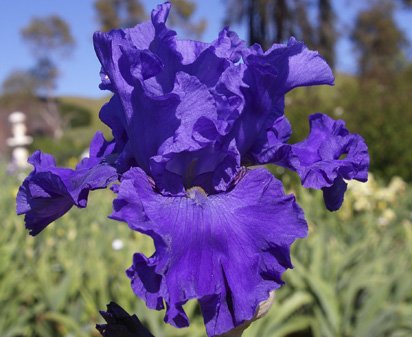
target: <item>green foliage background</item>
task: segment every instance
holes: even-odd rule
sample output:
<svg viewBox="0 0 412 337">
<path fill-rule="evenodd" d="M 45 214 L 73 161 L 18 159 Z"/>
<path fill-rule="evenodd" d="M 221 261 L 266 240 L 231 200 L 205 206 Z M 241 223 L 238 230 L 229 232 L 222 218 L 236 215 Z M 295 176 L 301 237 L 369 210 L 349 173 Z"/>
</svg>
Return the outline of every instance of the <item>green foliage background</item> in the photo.
<svg viewBox="0 0 412 337">
<path fill-rule="evenodd" d="M 296 242 L 292 252 L 295 269 L 284 273 L 286 285 L 277 292 L 274 304 L 268 315 L 256 322 L 245 332 L 244 337 L 406 337 L 412 336 L 412 188 L 397 180 L 391 180 L 395 174 L 412 183 L 412 117 L 410 101 L 412 90 L 412 67 L 396 45 L 403 38 L 389 38 L 379 30 L 373 43 L 358 56 L 376 65 L 375 74 L 355 77 L 337 74 L 336 87 L 302 88 L 287 95 L 286 112 L 294 131 L 291 142 L 302 140 L 308 133 L 308 115 L 319 111 L 346 122 L 350 131 L 362 134 L 368 145 L 371 158 L 371 171 L 383 181 L 368 183 L 367 188 L 350 188 L 343 207 L 339 212 L 329 213 L 324 209 L 321 194 L 302 190 L 295 178 L 272 166 L 270 171 L 280 176 L 289 190 L 295 192 L 308 220 L 310 228 L 309 238 Z M 16 178 L 5 174 L 5 166 L 0 166 L 0 214 L 3 226 L 0 236 L 0 337 L 88 337 L 99 336 L 93 325 L 102 321 L 98 313 L 110 301 L 115 301 L 130 312 L 136 313 L 156 337 L 189 337 L 206 336 L 198 306 L 192 302 L 187 304 L 186 310 L 191 320 L 190 328 L 178 330 L 163 323 L 163 312 L 150 311 L 133 294 L 124 271 L 131 263 L 133 252 L 142 251 L 149 256 L 153 251 L 152 240 L 128 229 L 127 225 L 109 220 L 112 196 L 110 191 L 94 191 L 87 210 L 74 209 L 34 239 L 24 229 L 23 218 L 15 216 L 15 198 L 20 181 Z M 87 147 L 94 132 L 101 129 L 109 137 L 111 132 L 98 120 L 98 112 L 105 99 L 100 100 L 66 97 L 57 101 L 63 134 L 60 139 L 51 139 L 47 133 L 36 135 L 31 150 L 39 148 L 55 156 L 60 165 L 74 166 L 79 156 Z M 333 26 L 327 27 L 335 19 L 327 1 L 319 1 L 328 13 L 318 32 L 329 32 L 329 40 L 323 46 L 302 36 L 307 43 L 318 49 L 327 48 L 322 53 L 333 63 L 331 51 L 336 38 Z M 187 20 L 193 12 L 190 1 L 176 0 L 177 15 L 170 20 L 195 34 L 205 28 L 204 23 L 195 26 Z M 20 85 L 16 101 L 32 107 L 40 101 L 33 93 L 33 79 L 18 71 Z M 111 28 L 119 26 L 121 12 L 112 12 L 104 0 L 95 1 L 101 18 L 114 15 Z M 310 32 L 310 22 L 298 18 L 297 23 L 303 35 Z M 387 20 L 383 32 L 396 33 L 396 25 Z M 353 31 L 360 37 L 373 27 L 376 19 L 372 18 L 364 31 Z M 56 77 L 42 85 L 49 96 Z M 114 250 L 112 244 L 114 239 L 121 239 L 124 245 L 122 249 Z M 47 57 L 56 45 L 37 49 L 48 54 L 35 57 Z M 136 2 L 134 11 L 144 17 L 141 6 Z M 4 108 L 8 97 L 3 97 L 0 103 Z M 251 15 L 250 10 L 244 10 L 242 15 Z M 274 3 L 263 0 L 259 5 Z M 235 9 L 228 14 L 239 15 Z M 378 39 L 385 49 L 379 49 Z M 386 56 L 387 64 L 380 62 Z"/>
<path fill-rule="evenodd" d="M 308 132 L 308 116 L 319 110 L 335 118 L 343 118 L 351 131 L 360 133 L 365 138 L 370 150 L 372 170 L 382 181 L 370 183 L 369 192 L 349 190 L 342 210 L 334 213 L 325 212 L 320 194 L 301 190 L 295 176 L 287 174 L 275 167 L 268 167 L 296 194 L 310 224 L 310 238 L 296 242 L 293 251 L 294 270 L 284 273 L 285 286 L 277 292 L 273 307 L 267 316 L 256 322 L 244 333 L 244 337 L 399 337 L 412 335 L 412 225 L 412 188 L 395 192 L 385 187 L 395 174 L 411 182 L 412 118 L 408 110 L 408 93 L 412 92 L 412 67 L 407 72 L 394 76 L 390 93 L 384 85 L 372 81 L 362 82 L 351 76 L 337 75 L 336 87 L 304 88 L 287 95 L 286 113 L 292 124 L 294 132 L 291 142 L 302 140 Z M 23 225 L 23 219 L 15 216 L 15 195 L 20 182 L 15 178 L 0 173 L 0 215 L 3 221 L 3 229 L 0 238 L 0 337 L 86 337 L 99 336 L 93 325 L 102 321 L 98 313 L 110 301 L 115 301 L 132 313 L 137 313 L 156 337 L 186 337 L 206 336 L 198 306 L 194 303 L 187 303 L 187 311 L 191 321 L 191 328 L 178 330 L 163 323 L 163 313 L 149 310 L 133 294 L 124 271 L 131 263 L 133 252 L 142 251 L 149 255 L 153 252 L 151 240 L 128 229 L 126 225 L 109 220 L 106 216 L 110 213 L 112 196 L 110 191 L 93 192 L 88 210 L 74 209 L 36 238 L 29 237 Z M 56 156 L 59 164 L 74 166 L 95 132 L 100 129 L 110 138 L 110 132 L 98 119 L 99 108 L 107 99 L 95 100 L 72 97 L 60 98 L 63 118 L 67 117 L 68 123 L 62 138 L 52 141 L 47 137 L 37 137 L 32 149 L 39 148 Z M 121 239 L 125 246 L 120 250 L 113 250 L 112 245 L 113 239 Z M 369 204 L 367 208 L 358 207 L 358 203 Z"/>
<path fill-rule="evenodd" d="M 343 209 L 333 214 L 324 210 L 321 194 L 296 189 L 297 198 L 306 213 L 310 228 L 309 237 L 296 243 L 292 252 L 295 269 L 284 273 L 286 285 L 277 292 L 274 305 L 267 316 L 253 324 L 245 333 L 245 337 L 284 337 L 288 336 L 341 337 L 406 337 L 412 335 L 412 237 L 411 209 L 412 189 L 398 180 L 387 188 L 372 180 L 366 190 L 349 189 Z M 14 200 L 19 181 L 0 172 L 0 214 L 3 226 L 0 239 L 0 336 L 5 337 L 86 337 L 99 336 L 93 325 L 102 321 L 98 313 L 112 299 L 130 312 L 137 313 L 156 337 L 206 336 L 196 303 L 190 303 L 186 306 L 191 322 L 190 328 L 178 330 L 163 323 L 163 312 L 150 311 L 132 292 L 124 271 L 131 263 L 133 253 L 139 250 L 150 256 L 153 248 L 151 240 L 128 229 L 126 225 L 109 220 L 106 216 L 110 213 L 112 196 L 110 191 L 96 191 L 91 195 L 89 207 L 85 210 L 74 209 L 34 239 L 24 230 L 23 219 L 15 215 Z M 111 243 L 115 239 L 121 239 L 125 246 L 119 250 L 114 250 Z M 289 186 L 288 176 L 282 176 Z"/>
<path fill-rule="evenodd" d="M 325 113 L 336 119 L 342 119 L 346 122 L 348 129 L 352 132 L 358 133 L 364 137 L 369 149 L 371 161 L 370 171 L 376 174 L 387 181 L 396 174 L 411 183 L 412 179 L 412 136 L 412 114 L 410 102 L 410 95 L 412 91 L 412 65 L 400 74 L 394 74 L 389 85 L 376 81 L 362 81 L 354 77 L 340 74 L 336 75 L 335 87 L 308 87 L 293 91 L 286 96 L 286 114 L 292 124 L 293 133 L 291 142 L 304 139 L 308 131 L 307 117 L 311 114 L 317 112 Z"/>
</svg>

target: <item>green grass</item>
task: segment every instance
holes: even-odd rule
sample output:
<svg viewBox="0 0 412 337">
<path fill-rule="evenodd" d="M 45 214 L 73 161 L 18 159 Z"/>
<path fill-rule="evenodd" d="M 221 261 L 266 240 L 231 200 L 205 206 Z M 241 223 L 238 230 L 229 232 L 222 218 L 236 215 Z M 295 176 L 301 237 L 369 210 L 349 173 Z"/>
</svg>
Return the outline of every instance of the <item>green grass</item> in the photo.
<svg viewBox="0 0 412 337">
<path fill-rule="evenodd" d="M 255 323 L 245 332 L 244 337 L 284 337 L 288 336 L 341 337 L 399 337 L 412 335 L 412 244 L 411 202 L 412 190 L 386 190 L 376 182 L 368 199 L 372 203 L 373 209 L 354 210 L 363 197 L 359 192 L 348 192 L 345 207 L 335 214 L 324 211 L 320 194 L 297 189 L 298 201 L 304 209 L 310 225 L 309 239 L 298 241 L 293 250 L 294 270 L 285 272 L 286 285 L 277 292 L 274 304 L 268 315 Z M 0 172 L 0 213 L 3 227 L 0 237 L 0 332 L 2 337 L 86 337 L 99 336 L 93 326 L 102 321 L 98 313 L 110 300 L 117 302 L 130 312 L 136 312 L 156 337 L 189 337 L 205 336 L 203 324 L 196 305 L 190 302 L 186 307 L 192 324 L 190 328 L 178 330 L 163 323 L 163 313 L 147 309 L 140 299 L 134 296 L 124 271 L 131 263 L 133 253 L 139 250 L 149 255 L 154 250 L 150 239 L 128 229 L 126 224 L 111 221 L 106 217 L 110 212 L 112 195 L 110 191 L 98 191 L 91 194 L 88 208 L 84 210 L 75 209 L 34 238 L 29 236 L 24 228 L 22 217 L 17 217 L 14 212 L 14 199 L 19 181 Z M 386 209 L 391 209 L 395 215 L 386 224 L 381 221 Z M 122 250 L 113 250 L 112 243 L 113 239 L 120 239 L 125 243 Z M 395 197 L 381 197 L 392 193 Z"/>
</svg>

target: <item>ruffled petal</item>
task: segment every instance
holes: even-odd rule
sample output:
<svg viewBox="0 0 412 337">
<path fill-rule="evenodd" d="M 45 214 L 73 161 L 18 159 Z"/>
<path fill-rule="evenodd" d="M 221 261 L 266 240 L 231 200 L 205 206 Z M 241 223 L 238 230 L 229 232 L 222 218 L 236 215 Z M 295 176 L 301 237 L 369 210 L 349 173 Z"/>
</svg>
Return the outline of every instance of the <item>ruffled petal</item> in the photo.
<svg viewBox="0 0 412 337">
<path fill-rule="evenodd" d="M 241 40 L 238 35 L 226 28 L 220 32 L 218 39 L 214 41 L 206 48 L 202 52 L 198 54 L 196 59 L 192 59 L 192 63 L 182 68 L 185 72 L 195 76 L 203 83 L 210 87 L 214 87 L 224 71 L 231 65 L 239 61 L 241 57 L 241 54 L 245 48 L 245 41 Z"/>
<path fill-rule="evenodd" d="M 209 194 L 213 194 L 220 191 L 226 191 L 229 187 L 239 171 L 240 167 L 240 155 L 235 145 L 234 141 L 228 144 L 213 143 L 207 146 L 202 147 L 198 150 L 194 151 L 184 151 L 177 153 L 170 153 L 166 155 L 152 157 L 151 162 L 150 171 L 158 189 L 165 195 L 183 195 L 186 189 L 195 186 L 200 186 Z"/>
<path fill-rule="evenodd" d="M 193 63 L 199 56 L 202 52 L 210 46 L 210 43 L 200 42 L 202 41 L 188 40 L 183 40 L 179 39 L 177 40 L 176 41 L 176 47 L 177 51 L 181 54 L 182 58 L 182 61 L 181 61 L 183 65 L 187 65 Z"/>
<path fill-rule="evenodd" d="M 170 3 L 164 3 L 152 11 L 152 22 L 147 22 L 130 29 L 114 30 L 106 33 L 97 31 L 93 36 L 94 48 L 102 66 L 103 79 L 101 87 L 110 89 L 119 95 L 127 122 L 134 113 L 134 107 L 131 103 L 131 97 L 136 81 L 141 82 L 156 76 L 156 80 L 147 82 L 148 90 L 156 91 L 159 96 L 171 90 L 174 82 L 174 74 L 177 70 L 176 65 L 181 58 L 180 54 L 175 49 L 175 32 L 166 28 L 165 24 L 170 8 Z"/>
<path fill-rule="evenodd" d="M 148 258 L 141 254 L 135 254 L 133 264 L 127 272 L 135 292 L 150 308 L 161 310 L 165 301 L 167 307 L 165 320 L 178 327 L 188 326 L 188 319 L 182 307 L 189 299 L 199 299 L 209 337 L 215 336 L 228 331 L 253 317 L 259 302 L 267 299 L 270 291 L 282 285 L 281 275 L 288 268 L 292 268 L 289 251 L 290 246 L 295 240 L 306 236 L 307 228 L 302 211 L 297 205 L 293 196 L 284 194 L 281 183 L 264 169 L 249 170 L 230 192 L 207 196 L 203 190 L 197 187 L 190 189 L 183 197 L 166 197 L 154 191 L 145 173 L 136 167 L 124 175 L 114 205 L 113 219 L 127 222 L 130 228 L 151 236 L 155 242 L 156 252 L 152 257 Z"/>
<path fill-rule="evenodd" d="M 273 124 L 263 132 L 261 134 L 251 149 L 250 154 L 252 157 L 252 162 L 262 164 L 270 163 L 288 167 L 291 156 L 291 147 L 287 143 L 292 133 L 291 126 L 287 118 L 283 115 L 275 120 Z"/>
<path fill-rule="evenodd" d="M 117 179 L 116 169 L 111 165 L 112 163 L 110 156 L 114 147 L 114 143 L 105 141 L 101 133 L 97 133 L 91 143 L 90 150 L 90 157 L 82 160 L 78 165 L 75 170 L 56 167 L 54 158 L 50 155 L 37 151 L 28 159 L 34 168 L 30 175 L 26 178 L 21 186 L 17 195 L 17 203 L 16 210 L 18 215 L 25 214 L 25 218 L 26 228 L 29 229 L 31 235 L 35 235 L 42 231 L 46 226 L 60 217 L 70 210 L 73 205 L 83 208 L 87 206 L 87 202 L 89 191 L 97 189 L 105 188 L 112 182 Z"/>
<path fill-rule="evenodd" d="M 330 68 L 326 62 L 318 52 L 309 50 L 304 44 L 292 37 L 288 41 L 287 45 L 281 44 L 275 44 L 267 51 L 263 52 L 259 45 L 255 45 L 244 52 L 245 63 L 249 66 L 264 68 L 275 76 L 276 80 L 271 85 L 278 94 L 284 94 L 297 87 L 319 85 L 325 84 L 330 85 L 334 85 L 334 77 Z"/>
<path fill-rule="evenodd" d="M 369 164 L 369 157 L 367 147 L 362 137 L 356 134 L 352 134 L 346 129 L 345 124 L 342 120 L 334 120 L 326 115 L 322 114 L 314 114 L 309 117 L 310 125 L 310 133 L 306 140 L 296 144 L 292 145 L 292 153 L 295 159 L 292 169 L 296 170 L 302 181 L 303 186 L 307 188 L 323 189 L 326 205 L 329 210 L 336 210 L 341 206 L 346 186 L 342 179 L 348 180 L 355 179 L 363 182 L 367 180 L 367 175 Z"/>
<path fill-rule="evenodd" d="M 264 68 L 260 69 L 242 64 L 230 66 L 225 72 L 218 83 L 216 89 L 218 93 L 222 93 L 233 101 L 237 103 L 235 112 L 238 112 L 238 116 L 234 122 L 228 137 L 233 137 L 242 156 L 247 154 L 261 135 L 275 120 L 283 115 L 284 111 L 284 95 L 276 93 L 274 85 L 276 78 L 271 72 Z"/>
<path fill-rule="evenodd" d="M 264 53 L 259 45 L 255 45 L 247 49 L 242 50 L 244 65 L 231 65 L 230 70 L 226 72 L 226 76 L 221 78 L 218 88 L 241 98 L 242 102 L 240 108 L 241 114 L 231 132 L 235 138 L 240 154 L 245 155 L 250 151 L 255 152 L 256 142 L 261 143 L 259 137 L 267 131 L 284 113 L 284 95 L 295 87 L 325 84 L 333 85 L 334 78 L 330 68 L 317 52 L 308 50 L 304 44 L 292 38 L 287 45 L 277 44 Z"/>
<path fill-rule="evenodd" d="M 178 153 L 187 150 L 192 151 L 197 150 L 202 147 L 202 144 L 216 140 L 220 131 L 223 127 L 218 118 L 214 99 L 205 85 L 200 82 L 197 77 L 189 75 L 183 72 L 177 73 L 175 86 L 173 92 L 180 97 L 180 103 L 176 108 L 174 115 L 179 121 L 179 126 L 177 127 L 173 137 L 164 142 L 158 151 L 159 154 L 164 154 L 172 152 Z"/>
<path fill-rule="evenodd" d="M 135 88 L 132 96 L 133 106 L 139 107 L 139 111 L 135 111 L 128 127 L 127 131 L 131 152 L 139 166 L 152 175 L 158 186 L 166 193 L 180 193 L 188 178 L 193 181 L 196 175 L 214 171 L 217 167 L 210 165 L 215 162 L 216 166 L 221 162 L 223 147 L 219 145 L 222 137 L 227 132 L 231 117 L 226 115 L 232 113 L 229 109 L 226 114 L 222 112 L 224 103 L 219 104 L 220 110 L 218 110 L 215 98 L 204 84 L 195 77 L 179 71 L 176 75 L 176 82 L 172 93 L 162 96 L 155 97 L 146 95 L 143 89 Z M 170 179 L 170 173 L 163 172 L 166 168 L 176 178 Z M 210 151 L 216 148 L 220 151 Z"/>
<path fill-rule="evenodd" d="M 96 51 L 111 84 L 114 88 L 115 94 L 111 101 L 102 108 L 101 117 L 105 123 L 111 127 L 117 144 L 122 144 L 125 151 L 121 155 L 122 163 L 127 162 L 132 157 L 137 165 L 154 176 L 159 176 L 162 165 L 152 164 L 156 172 L 151 172 L 150 162 L 164 163 L 183 152 L 194 152 L 210 146 L 229 130 L 229 123 L 233 123 L 233 102 L 228 102 L 223 95 L 216 95 L 208 89 L 209 81 L 215 82 L 230 61 L 238 59 L 242 43 L 236 34 L 225 29 L 216 41 L 206 46 L 195 43 L 177 43 L 174 32 L 168 29 L 165 24 L 170 8 L 170 4 L 164 4 L 152 12 L 152 30 L 148 35 L 151 42 L 135 41 L 135 36 L 142 27 L 138 26 L 132 29 L 120 30 L 107 33 L 96 33 L 94 39 Z M 217 63 L 223 64 L 213 76 L 211 70 L 216 68 Z M 183 178 L 188 167 L 182 167 L 182 171 L 177 173 Z M 184 65 L 194 54 L 196 57 L 191 64 Z M 176 187 L 165 188 L 168 192 L 175 191 Z M 158 185 L 163 185 L 159 180 Z"/>
<path fill-rule="evenodd" d="M 25 225 L 31 235 L 36 235 L 44 229 L 49 224 L 65 214 L 74 204 L 73 200 L 62 180 L 60 176 L 49 171 L 49 168 L 55 167 L 54 160 L 50 155 L 41 153 L 40 151 L 36 151 L 28 160 L 34 167 L 34 171 L 25 179 L 18 192 L 16 200 L 16 211 L 18 215 L 25 214 Z"/>
<path fill-rule="evenodd" d="M 126 171 L 128 162 L 134 162 L 148 174 L 158 177 L 156 183 L 166 193 L 182 193 L 184 183 L 167 183 L 173 175 L 185 180 L 186 172 L 191 169 L 194 160 L 186 160 L 180 168 L 161 173 L 165 166 L 177 167 L 169 161 L 176 162 L 175 157 L 187 157 L 187 152 L 198 156 L 204 153 L 211 155 L 210 148 L 229 148 L 230 144 L 236 144 L 236 152 L 245 159 L 253 158 L 254 164 L 275 159 L 283 166 L 291 149 L 281 140 L 275 143 L 271 136 L 284 112 L 284 94 L 294 87 L 319 84 L 333 84 L 333 76 L 330 69 L 318 53 L 308 50 L 304 44 L 292 39 L 285 45 L 275 45 L 265 53 L 257 44 L 247 49 L 244 41 L 226 27 L 215 41 L 208 43 L 177 39 L 176 32 L 166 27 L 166 22 L 170 9 L 170 3 L 164 3 L 152 11 L 151 22 L 139 25 L 134 28 L 95 34 L 94 41 L 96 52 L 102 65 L 102 86 L 111 88 L 116 95 L 102 110 L 101 117 L 112 129 L 117 144 L 122 144 L 123 149 L 120 158 Z M 225 189 L 233 177 L 214 177 L 216 192 Z M 220 162 L 220 152 L 212 162 Z"/>
</svg>

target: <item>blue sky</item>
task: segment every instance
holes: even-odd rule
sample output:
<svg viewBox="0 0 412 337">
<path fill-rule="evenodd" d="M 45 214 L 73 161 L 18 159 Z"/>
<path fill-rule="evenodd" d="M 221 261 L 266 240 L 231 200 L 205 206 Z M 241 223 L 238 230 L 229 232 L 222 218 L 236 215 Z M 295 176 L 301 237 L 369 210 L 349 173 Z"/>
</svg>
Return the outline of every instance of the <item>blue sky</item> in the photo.
<svg viewBox="0 0 412 337">
<path fill-rule="evenodd" d="M 61 74 L 57 91 L 58 95 L 76 95 L 98 97 L 104 94 L 98 89 L 99 77 L 99 64 L 94 52 L 92 42 L 92 34 L 97 29 L 98 25 L 93 8 L 93 0 L 79 0 L 75 1 L 61 0 L 16 0 L 10 1 L 2 0 L 0 4 L 0 39 L 2 47 L 0 54 L 0 84 L 12 70 L 29 68 L 33 65 L 34 59 L 20 37 L 20 30 L 29 23 L 33 16 L 41 17 L 53 14 L 57 14 L 64 18 L 70 25 L 76 42 L 76 47 L 71 57 L 67 59 L 62 59 L 59 63 Z M 335 0 L 334 5 L 339 17 L 338 27 L 343 36 L 337 47 L 337 71 L 350 72 L 355 72 L 355 56 L 348 40 L 344 38 L 346 32 L 348 31 L 353 18 L 358 9 L 366 3 L 366 1 L 345 0 Z M 209 24 L 202 39 L 206 41 L 213 41 L 222 27 L 224 13 L 223 0 L 198 0 L 197 5 L 197 10 L 195 18 L 205 18 Z M 397 12 L 396 17 L 398 24 L 407 34 L 412 42 L 412 10 Z M 144 0 L 147 11 L 156 6 L 161 0 Z M 241 37 L 246 39 L 246 31 L 244 27 L 232 27 Z"/>
</svg>

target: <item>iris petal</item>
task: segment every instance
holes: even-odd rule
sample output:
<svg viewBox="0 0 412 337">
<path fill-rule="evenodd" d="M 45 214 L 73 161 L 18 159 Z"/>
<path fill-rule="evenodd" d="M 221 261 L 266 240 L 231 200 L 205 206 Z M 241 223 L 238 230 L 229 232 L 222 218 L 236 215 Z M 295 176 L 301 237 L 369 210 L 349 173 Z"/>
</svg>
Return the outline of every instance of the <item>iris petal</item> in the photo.
<svg viewBox="0 0 412 337">
<path fill-rule="evenodd" d="M 325 201 L 329 210 L 337 210 L 341 206 L 346 188 L 342 179 L 350 180 L 355 179 L 363 182 L 367 180 L 367 175 L 369 164 L 369 157 L 367 147 L 362 137 L 356 134 L 352 134 L 347 130 L 343 121 L 339 120 L 335 120 L 323 114 L 314 114 L 309 117 L 310 123 L 310 132 L 308 137 L 302 142 L 292 145 L 292 156 L 296 159 L 293 163 L 293 169 L 296 170 L 302 181 L 303 186 L 307 188 L 323 189 Z"/>
<path fill-rule="evenodd" d="M 278 94 L 284 94 L 297 87 L 304 86 L 308 86 L 324 84 L 333 85 L 334 81 L 334 77 L 330 68 L 326 62 L 318 52 L 309 50 L 304 44 L 292 37 L 287 44 L 274 44 L 270 49 L 265 52 L 256 44 L 244 52 L 244 57 L 246 65 L 256 67 L 275 76 L 275 80 L 272 84 Z"/>
<path fill-rule="evenodd" d="M 133 291 L 144 300 L 150 308 L 163 309 L 163 299 L 167 306 L 166 321 L 180 328 L 189 324 L 182 305 L 191 299 L 199 299 L 209 337 L 219 335 L 252 318 L 260 302 L 268 297 L 270 291 L 282 285 L 281 275 L 288 268 L 292 268 L 289 252 L 290 246 L 295 240 L 306 236 L 307 228 L 301 209 L 296 204 L 293 196 L 284 194 L 281 183 L 264 169 L 249 170 L 230 192 L 207 196 L 203 190 L 197 187 L 188 190 L 185 197 L 166 197 L 154 191 L 142 169 L 134 168 L 124 175 L 114 206 L 112 218 L 127 222 L 132 229 L 150 235 L 154 241 L 157 252 L 149 258 L 137 253 L 127 274 L 131 279 Z"/>
<path fill-rule="evenodd" d="M 295 87 L 318 84 L 333 84 L 333 76 L 329 67 L 317 52 L 308 50 L 304 44 L 292 38 L 287 45 L 276 44 L 264 53 L 257 44 L 248 49 L 240 38 L 227 28 L 223 29 L 216 40 L 211 43 L 201 43 L 196 41 L 178 40 L 174 31 L 167 28 L 166 23 L 171 4 L 166 3 L 157 7 L 152 13 L 151 22 L 128 29 L 95 34 L 94 41 L 97 54 L 115 92 L 115 99 L 103 108 L 101 114 L 107 124 L 112 127 L 114 136 L 125 139 L 126 154 L 122 152 L 123 164 L 131 159 L 147 173 L 154 177 L 159 188 L 166 194 L 181 194 L 187 180 L 187 171 L 193 172 L 193 162 L 203 162 L 209 158 L 199 158 L 203 153 L 214 157 L 211 162 L 220 163 L 221 154 L 217 151 L 214 155 L 210 149 L 228 149 L 235 143 L 238 155 L 257 163 L 273 159 L 283 166 L 291 148 L 283 146 L 284 140 L 280 138 L 276 146 L 270 133 L 283 123 L 286 133 L 288 125 L 283 117 L 284 109 L 284 94 Z M 238 171 L 231 169 L 231 177 L 216 176 L 216 171 L 226 175 L 228 171 L 212 167 L 207 174 L 215 173 L 213 183 L 215 191 L 225 190 Z M 204 179 L 204 188 L 209 189 L 210 179 L 205 179 L 205 164 L 196 170 L 200 176 L 189 180 Z M 114 119 L 113 106 L 117 107 L 119 119 Z M 185 158 L 176 166 L 177 158 Z M 265 131 L 270 139 L 264 139 Z M 243 57 L 243 63 L 237 63 Z"/>
<path fill-rule="evenodd" d="M 254 162 L 261 164 L 271 163 L 283 166 L 288 166 L 290 158 L 291 147 L 287 144 L 292 132 L 291 126 L 287 118 L 283 115 L 275 120 L 272 125 L 263 132 L 261 134 L 256 141 L 250 152 Z"/>
<path fill-rule="evenodd" d="M 37 151 L 30 157 L 29 161 L 35 168 L 25 180 L 19 190 L 17 197 L 17 215 L 25 214 L 25 218 L 26 228 L 29 229 L 31 235 L 36 235 L 40 232 L 49 224 L 69 211 L 73 205 L 83 208 L 87 206 L 87 202 L 89 191 L 106 187 L 113 181 L 117 179 L 116 169 L 103 159 L 110 154 L 114 147 L 114 144 L 105 141 L 101 133 L 97 133 L 92 142 L 90 148 L 90 157 L 85 159 L 79 163 L 75 170 L 56 167 L 54 158 L 50 155 Z"/>
<path fill-rule="evenodd" d="M 232 63 L 239 60 L 241 51 L 244 47 L 244 41 L 240 40 L 236 34 L 226 29 L 221 32 L 217 40 L 209 44 L 204 44 L 175 39 L 175 33 L 167 28 L 165 24 L 170 7 L 167 3 L 152 11 L 152 29 L 147 33 L 148 39 L 143 41 L 135 36 L 143 29 L 148 30 L 146 26 L 139 25 L 135 28 L 95 34 L 94 41 L 97 54 L 115 92 L 114 98 L 102 108 L 100 115 L 103 121 L 112 128 L 117 145 L 123 144 L 120 156 L 122 171 L 129 169 L 125 163 L 136 164 L 154 177 L 159 188 L 166 193 L 172 194 L 181 193 L 187 177 L 187 172 L 191 170 L 196 157 L 204 153 L 216 158 L 200 158 L 201 162 L 213 162 L 220 166 L 222 155 L 219 151 L 214 152 L 209 149 L 229 148 L 231 142 L 222 139 L 229 131 L 232 124 L 239 113 L 235 111 L 239 103 L 214 90 L 214 86 L 224 70 Z M 205 172 L 205 165 L 201 163 L 196 169 L 202 177 L 194 177 L 198 180 L 204 178 L 204 174 L 212 175 L 218 168 L 207 165 L 209 171 Z M 223 188 L 222 180 L 229 184 L 233 176 L 213 178 L 219 191 Z M 194 153 L 192 160 L 180 162 L 177 169 L 175 157 L 187 157 L 188 153 Z M 173 166 L 174 170 L 163 172 L 167 166 Z M 233 150 L 226 155 L 232 156 Z"/>
<path fill-rule="evenodd" d="M 225 77 L 218 86 L 219 90 L 224 90 L 241 99 L 240 114 L 231 132 L 236 141 L 240 154 L 245 155 L 251 151 L 259 137 L 279 118 L 284 115 L 284 95 L 289 91 L 298 86 L 306 86 L 323 84 L 332 85 L 334 81 L 331 69 L 318 53 L 310 50 L 303 43 L 291 38 L 287 45 L 275 44 L 268 51 L 263 52 L 259 45 L 255 45 L 250 48 L 242 50 L 244 64 L 238 65 L 231 65 Z"/>
</svg>

